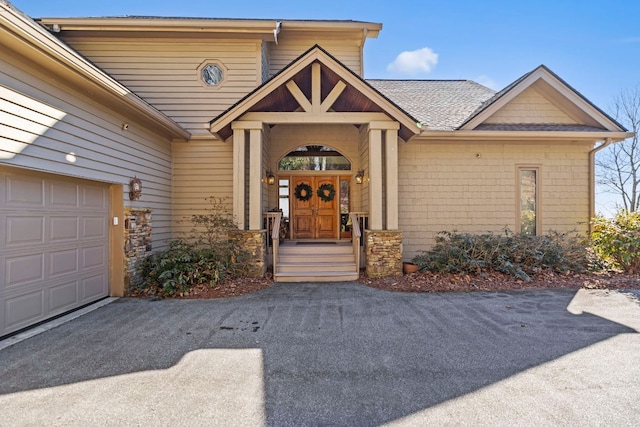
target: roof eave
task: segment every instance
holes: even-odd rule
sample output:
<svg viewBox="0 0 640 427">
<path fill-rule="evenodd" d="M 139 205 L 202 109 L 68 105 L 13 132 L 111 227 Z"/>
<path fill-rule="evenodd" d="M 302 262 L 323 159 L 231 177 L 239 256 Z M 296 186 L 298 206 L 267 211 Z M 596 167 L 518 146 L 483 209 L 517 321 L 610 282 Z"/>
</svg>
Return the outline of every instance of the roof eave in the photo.
<svg viewBox="0 0 640 427">
<path fill-rule="evenodd" d="M 342 32 L 352 31 L 359 34 L 366 30 L 366 36 L 370 38 L 377 37 L 383 24 L 369 22 L 351 21 L 313 21 L 266 19 L 213 19 L 146 17 L 125 17 L 107 17 L 65 18 L 48 17 L 36 19 L 43 25 L 49 27 L 57 25 L 61 31 L 122 31 L 169 32 L 205 32 L 272 34 L 275 22 L 282 22 L 282 28 L 287 31 Z"/>
<path fill-rule="evenodd" d="M 589 131 L 585 132 L 575 131 L 494 131 L 472 130 L 424 130 L 413 139 L 416 140 L 456 140 L 477 141 L 498 140 L 502 141 L 507 140 L 527 141 L 536 140 L 580 140 L 589 141 L 602 140 L 608 138 L 613 142 L 618 142 L 634 136 L 634 132 L 621 132 L 605 131 L 599 132 Z"/>
</svg>

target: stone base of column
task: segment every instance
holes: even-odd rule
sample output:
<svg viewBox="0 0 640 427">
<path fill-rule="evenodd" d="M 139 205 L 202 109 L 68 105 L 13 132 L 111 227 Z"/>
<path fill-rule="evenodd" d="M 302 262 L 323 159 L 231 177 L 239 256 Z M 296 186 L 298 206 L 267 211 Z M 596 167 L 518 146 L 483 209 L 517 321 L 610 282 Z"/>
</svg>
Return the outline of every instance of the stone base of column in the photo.
<svg viewBox="0 0 640 427">
<path fill-rule="evenodd" d="M 238 230 L 229 232 L 229 236 L 230 240 L 237 244 L 239 248 L 245 252 L 249 258 L 247 262 L 247 268 L 242 274 L 247 277 L 264 277 L 266 273 L 266 259 L 267 255 L 266 236 L 266 230 L 254 230 L 250 231 Z"/>
<path fill-rule="evenodd" d="M 381 277 L 398 276 L 402 275 L 402 232 L 397 230 L 365 230 L 366 264 L 366 272 L 368 276 L 374 278 Z"/>
<path fill-rule="evenodd" d="M 124 252 L 124 290 L 125 294 L 129 294 L 133 288 L 137 288 L 142 283 L 143 279 L 139 272 L 139 263 L 143 260 L 151 253 L 152 247 L 152 211 L 149 209 L 141 209 L 125 208 L 124 213 L 124 239 L 125 243 Z"/>
</svg>

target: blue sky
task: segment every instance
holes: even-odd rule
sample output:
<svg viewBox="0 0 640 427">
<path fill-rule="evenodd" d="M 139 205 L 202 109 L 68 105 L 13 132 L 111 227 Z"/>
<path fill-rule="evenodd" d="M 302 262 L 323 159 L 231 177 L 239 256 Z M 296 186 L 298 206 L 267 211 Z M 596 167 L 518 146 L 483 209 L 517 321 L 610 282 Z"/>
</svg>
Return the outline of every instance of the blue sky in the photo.
<svg viewBox="0 0 640 427">
<path fill-rule="evenodd" d="M 603 110 L 610 111 L 613 97 L 622 90 L 640 85 L 640 0 L 601 0 L 488 0 L 356 1 L 334 0 L 307 1 L 187 0 L 127 0 L 94 1 L 90 0 L 13 0 L 13 5 L 32 17 L 66 17 L 139 15 L 237 18 L 296 19 L 348 19 L 383 23 L 383 28 L 378 39 L 368 39 L 365 49 L 365 78 L 471 79 L 497 90 L 541 64 L 545 64 Z M 404 51 L 402 65 L 393 64 Z"/>
</svg>

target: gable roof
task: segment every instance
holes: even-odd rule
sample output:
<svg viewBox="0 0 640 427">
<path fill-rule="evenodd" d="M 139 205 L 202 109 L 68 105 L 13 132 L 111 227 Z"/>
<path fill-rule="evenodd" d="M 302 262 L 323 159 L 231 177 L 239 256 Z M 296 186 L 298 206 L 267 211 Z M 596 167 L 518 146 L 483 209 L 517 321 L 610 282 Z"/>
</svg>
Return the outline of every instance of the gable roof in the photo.
<svg viewBox="0 0 640 427">
<path fill-rule="evenodd" d="M 398 80 L 366 79 L 368 83 L 399 105 L 406 111 L 421 122 L 425 123 L 430 130 L 455 130 L 486 101 L 495 95 L 495 91 L 472 81 L 466 80 Z"/>
<path fill-rule="evenodd" d="M 497 127 L 482 123 L 516 97 L 526 89 L 538 82 L 543 82 L 560 102 L 570 105 L 584 122 L 582 127 L 590 127 L 599 131 L 627 132 L 627 129 L 606 113 L 592 103 L 585 97 L 543 64 L 525 74 L 487 100 L 457 128 L 461 130 L 486 130 Z M 527 125 L 522 122 L 517 130 L 547 130 L 540 126 L 534 125 Z M 551 122 L 549 126 L 556 127 L 552 130 L 573 130 L 570 126 L 566 126 L 562 129 Z"/>
<path fill-rule="evenodd" d="M 287 102 L 287 98 L 292 99 L 285 86 L 288 81 L 298 79 L 299 83 L 304 83 L 305 73 L 310 72 L 310 66 L 317 62 L 325 66 L 322 77 L 323 83 L 327 81 L 333 84 L 343 80 L 346 85 L 346 90 L 333 102 L 333 114 L 344 112 L 376 112 L 383 113 L 400 124 L 399 136 L 406 140 L 419 133 L 418 120 L 412 116 L 387 97 L 318 45 L 314 45 L 271 78 L 248 94 L 226 110 L 210 121 L 210 131 L 221 139 L 225 139 L 231 135 L 230 127 L 232 122 L 247 112 L 261 110 L 286 112 L 293 112 L 298 106 L 297 102 Z"/>
</svg>

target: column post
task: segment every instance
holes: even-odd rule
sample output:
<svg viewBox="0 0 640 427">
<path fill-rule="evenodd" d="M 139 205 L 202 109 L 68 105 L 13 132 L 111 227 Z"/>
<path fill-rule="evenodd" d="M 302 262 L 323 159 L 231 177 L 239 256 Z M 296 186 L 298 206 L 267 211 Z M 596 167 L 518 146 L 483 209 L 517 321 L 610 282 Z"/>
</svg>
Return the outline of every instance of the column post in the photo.
<svg viewBox="0 0 640 427">
<path fill-rule="evenodd" d="M 236 127 L 237 122 L 232 123 L 233 135 L 233 217 L 239 230 L 243 230 L 246 228 L 245 223 L 245 135 L 245 129 L 242 127 Z"/>
<path fill-rule="evenodd" d="M 260 129 L 249 129 L 250 139 L 250 155 L 249 188 L 250 192 L 249 199 L 249 230 L 260 230 L 264 228 L 263 226 L 262 187 L 262 124 L 260 124 Z"/>
<path fill-rule="evenodd" d="M 382 230 L 383 225 L 382 222 L 382 129 L 375 129 L 370 127 L 369 132 L 369 228 L 373 230 Z"/>
<path fill-rule="evenodd" d="M 386 230 L 398 230 L 398 150 L 398 129 L 388 129 L 385 133 L 385 144 L 386 186 Z"/>
</svg>

